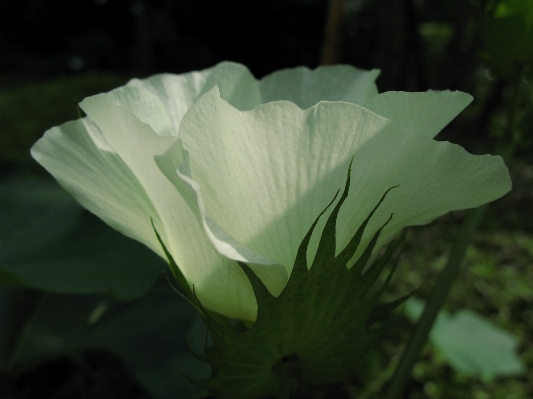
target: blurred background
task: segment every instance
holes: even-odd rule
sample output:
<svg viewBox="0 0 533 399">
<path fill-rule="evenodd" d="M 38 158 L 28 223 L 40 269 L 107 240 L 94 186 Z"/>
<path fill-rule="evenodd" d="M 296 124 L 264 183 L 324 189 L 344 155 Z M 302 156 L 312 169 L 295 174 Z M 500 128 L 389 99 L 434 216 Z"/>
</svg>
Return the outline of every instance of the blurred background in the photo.
<svg viewBox="0 0 533 399">
<path fill-rule="evenodd" d="M 205 375 L 206 370 L 187 353 L 185 335 L 193 348 L 201 348 L 205 332 L 188 307 L 170 288 L 163 275 L 164 263 L 141 246 L 121 237 L 75 204 L 29 156 L 30 147 L 48 128 L 79 117 L 77 103 L 87 96 L 116 88 L 130 79 L 163 72 L 178 73 L 207 68 L 225 59 L 245 64 L 258 79 L 280 68 L 341 63 L 382 70 L 377 82 L 380 91 L 462 90 L 474 95 L 475 101 L 436 138 L 460 144 L 473 154 L 501 154 L 505 159 L 513 179 L 513 191 L 490 206 L 447 302 L 449 314 L 467 309 L 485 317 L 482 324 L 475 324 L 474 341 L 482 348 L 471 359 L 465 348 L 451 349 L 441 339 L 455 331 L 455 341 L 471 347 L 469 326 L 452 324 L 433 336 L 416 368 L 405 398 L 532 398 L 533 392 L 533 159 L 531 149 L 533 138 L 533 1 L 525 0 L 107 0 L 1 0 L 0 5 L 0 284 L 0 398 L 164 398 L 189 397 L 194 388 L 181 374 Z M 466 213 L 454 212 L 425 227 L 411 228 L 390 295 L 402 295 L 419 288 L 417 295 L 422 300 L 427 296 Z M 398 359 L 416 313 L 414 302 L 382 345 L 367 376 L 359 376 L 344 393 L 345 397 L 378 398 Z"/>
</svg>

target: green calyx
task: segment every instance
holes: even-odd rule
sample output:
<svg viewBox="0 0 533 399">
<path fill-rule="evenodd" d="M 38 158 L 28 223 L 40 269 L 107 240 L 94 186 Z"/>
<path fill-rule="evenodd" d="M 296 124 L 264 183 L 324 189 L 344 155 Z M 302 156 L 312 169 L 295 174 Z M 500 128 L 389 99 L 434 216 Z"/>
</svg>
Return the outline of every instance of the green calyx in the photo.
<svg viewBox="0 0 533 399">
<path fill-rule="evenodd" d="M 267 398 L 271 396 L 287 398 L 293 393 L 299 397 L 314 386 L 334 383 L 355 374 L 384 327 L 391 312 L 407 298 L 402 298 L 389 303 L 379 304 L 378 300 L 386 287 L 394 270 L 393 266 L 384 284 L 376 289 L 371 289 L 402 240 L 397 240 L 389 245 L 384 255 L 371 265 L 367 265 L 381 230 L 388 222 L 379 229 L 362 255 L 352 268 L 348 269 L 347 264 L 357 249 L 366 225 L 387 194 L 389 189 L 363 223 L 345 249 L 335 256 L 335 235 L 337 214 L 348 194 L 350 177 L 349 173 L 345 189 L 329 218 L 323 231 L 318 251 L 311 268 L 307 268 L 306 251 L 312 233 L 321 213 L 300 245 L 292 273 L 286 287 L 278 297 L 272 296 L 262 282 L 245 263 L 240 264 L 252 284 L 258 303 L 257 321 L 247 330 L 241 324 L 232 326 L 227 320 L 204 309 L 196 298 L 196 304 L 209 328 L 213 341 L 212 345 L 206 345 L 205 354 L 194 356 L 211 366 L 211 376 L 204 380 L 192 380 L 203 389 L 199 397 L 243 399 Z"/>
</svg>

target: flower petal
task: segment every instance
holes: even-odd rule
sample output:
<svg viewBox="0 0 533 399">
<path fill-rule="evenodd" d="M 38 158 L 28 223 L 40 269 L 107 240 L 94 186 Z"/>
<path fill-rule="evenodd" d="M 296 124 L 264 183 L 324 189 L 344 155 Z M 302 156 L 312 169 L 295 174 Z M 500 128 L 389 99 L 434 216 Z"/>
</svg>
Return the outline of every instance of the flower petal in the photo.
<svg viewBox="0 0 533 399">
<path fill-rule="evenodd" d="M 386 118 L 391 120 L 391 125 L 401 129 L 413 129 L 420 134 L 430 138 L 434 137 L 454 118 L 472 101 L 472 97 L 465 93 L 457 91 L 452 92 L 447 91 L 410 92 L 388 92 L 376 95 L 370 98 L 363 106 L 368 109 Z"/>
<path fill-rule="evenodd" d="M 111 94 L 103 94 L 85 100 L 81 105 L 88 117 L 83 120 L 72 122 L 51 130 L 34 146 L 32 153 L 81 204 L 121 232 L 144 243 L 161 256 L 165 257 L 151 225 L 151 218 L 171 254 L 205 306 L 228 316 L 251 321 L 255 320 L 257 307 L 252 288 L 244 273 L 236 263 L 220 255 L 207 238 L 197 218 L 172 182 L 167 179 L 172 173 L 160 173 L 161 166 L 173 167 L 184 160 L 180 152 L 173 154 L 173 163 L 156 162 L 154 157 L 167 153 L 170 147 L 177 142 L 175 137 L 160 136 L 124 108 L 116 105 Z"/>
<path fill-rule="evenodd" d="M 164 256 L 152 228 L 151 219 L 169 251 L 205 307 L 231 317 L 253 321 L 258 307 L 249 280 L 234 260 L 247 261 L 274 296 L 284 288 L 298 248 L 310 225 L 343 186 L 350 160 L 354 157 L 350 195 L 341 210 L 337 227 L 337 251 L 341 250 L 386 190 L 399 184 L 387 197 L 366 228 L 361 248 L 393 211 L 396 215 L 383 231 L 379 243 L 385 243 L 403 226 L 425 223 L 451 210 L 473 207 L 497 198 L 510 189 L 510 180 L 501 158 L 488 156 L 474 157 L 458 146 L 431 140 L 472 98 L 458 92 L 390 93 L 378 95 L 374 82 L 378 71 L 361 71 L 345 65 L 314 70 L 299 68 L 277 72 L 258 82 L 244 65 L 225 62 L 207 70 L 181 75 L 158 75 L 142 81 L 134 80 L 112 92 L 88 98 L 81 105 L 88 117 L 50 130 L 32 149 L 32 154 L 86 207 L 112 226 Z M 322 218 L 308 247 L 311 263 L 328 211 Z"/>
<path fill-rule="evenodd" d="M 163 153 L 176 141 L 175 137 L 158 135 L 149 125 L 144 123 L 125 108 L 116 104 L 114 93 L 101 94 L 87 98 L 80 103 L 80 107 L 84 110 L 90 120 L 99 128 L 112 151 L 118 156 L 135 176 L 145 191 L 151 202 L 156 213 L 145 215 L 148 219 L 152 217 L 157 227 L 168 223 L 163 214 L 175 195 L 176 191 L 171 184 L 159 171 L 152 157 Z"/>
<path fill-rule="evenodd" d="M 183 115 L 196 100 L 216 85 L 220 88 L 221 96 L 235 107 L 243 110 L 252 109 L 261 103 L 257 81 L 248 69 L 243 65 L 232 62 L 222 62 L 211 68 L 179 75 L 169 74 L 161 74 L 153 76 L 141 81 L 146 89 L 152 92 L 163 104 L 169 117 L 172 121 L 176 133 Z"/>
<path fill-rule="evenodd" d="M 98 127 L 88 117 L 50 129 L 31 149 L 32 156 L 54 176 L 66 190 L 72 194 L 81 205 L 98 215 L 107 223 L 128 236 L 144 243 L 161 256 L 165 256 L 154 236 L 149 233 L 150 222 L 143 215 L 156 214 L 152 203 L 142 185 L 121 158 L 112 151 Z"/>
<path fill-rule="evenodd" d="M 337 237 L 338 251 L 345 247 L 351 237 L 369 212 L 388 188 L 399 185 L 390 192 L 370 221 L 363 237 L 361 245 L 353 260 L 357 258 L 370 239 L 373 233 L 394 213 L 392 220 L 383 230 L 376 247 L 386 243 L 404 226 L 424 224 L 450 211 L 475 207 L 497 199 L 510 190 L 511 184 L 507 169 L 501 157 L 488 155 L 477 156 L 469 154 L 460 146 L 446 142 L 438 142 L 414 133 L 389 128 L 386 135 L 381 135 L 367 145 L 363 151 L 357 151 L 353 161 L 350 194 L 339 214 L 338 233 Z"/>
<path fill-rule="evenodd" d="M 362 105 L 369 98 L 377 94 L 377 88 L 374 82 L 379 74 L 378 70 L 365 71 L 346 65 L 337 65 L 335 66 L 322 67 L 312 70 L 305 67 L 277 71 L 263 78 L 259 83 L 262 103 L 281 100 L 291 101 L 303 109 L 309 108 L 321 101 L 342 101 Z"/>
<path fill-rule="evenodd" d="M 149 90 L 144 81 L 133 79 L 124 86 L 107 93 L 113 97 L 113 103 L 126 109 L 142 122 L 149 125 L 158 134 L 164 136 L 177 135 L 177 131 L 173 135 L 173 125 L 160 98 Z"/>
<path fill-rule="evenodd" d="M 181 178 L 195 191 L 206 231 L 219 251 L 230 258 L 256 263 L 283 265 L 290 274 L 299 244 L 316 218 L 344 185 L 349 162 L 356 148 L 363 146 L 388 124 L 387 120 L 356 105 L 342 102 L 322 102 L 305 112 L 293 103 L 282 101 L 268 103 L 246 112 L 241 112 L 222 99 L 216 87 L 197 101 L 183 118 L 179 133 L 185 149 L 189 152 L 189 165 L 179 171 Z M 278 291 L 284 287 L 285 281 Z"/>
</svg>

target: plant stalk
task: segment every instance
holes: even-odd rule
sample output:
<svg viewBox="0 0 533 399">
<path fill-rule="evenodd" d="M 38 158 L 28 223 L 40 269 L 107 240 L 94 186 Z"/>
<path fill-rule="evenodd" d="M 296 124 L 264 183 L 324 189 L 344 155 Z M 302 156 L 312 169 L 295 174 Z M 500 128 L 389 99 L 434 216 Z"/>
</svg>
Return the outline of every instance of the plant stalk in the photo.
<svg viewBox="0 0 533 399">
<path fill-rule="evenodd" d="M 426 342 L 435 320 L 459 271 L 467 249 L 488 207 L 487 204 L 469 211 L 458 236 L 452 247 L 451 252 L 445 267 L 438 277 L 425 308 L 422 314 L 416 324 L 414 332 L 411 337 L 404 353 L 396 369 L 391 381 L 386 398 L 389 399 L 399 399 L 404 391 L 411 374 L 413 368 Z"/>
<path fill-rule="evenodd" d="M 450 255 L 444 268 L 438 277 L 422 314 L 416 324 L 415 329 L 398 364 L 388 389 L 385 399 L 400 399 L 411 376 L 412 370 L 420 355 L 439 312 L 459 271 L 469 245 L 488 208 L 488 203 L 480 207 L 470 210 L 452 247 Z M 520 97 L 520 92 L 525 67 L 521 71 L 518 77 L 513 83 L 513 90 L 512 97 L 507 110 L 505 131 L 497 147 L 496 151 L 507 161 L 511 158 L 519 142 L 520 136 L 516 134 L 516 120 Z"/>
<path fill-rule="evenodd" d="M 321 65 L 333 65 L 339 62 L 339 60 L 342 44 L 342 30 L 344 23 L 345 12 L 346 10 L 345 0 L 329 0 L 328 5 L 328 9 L 322 46 Z"/>
</svg>

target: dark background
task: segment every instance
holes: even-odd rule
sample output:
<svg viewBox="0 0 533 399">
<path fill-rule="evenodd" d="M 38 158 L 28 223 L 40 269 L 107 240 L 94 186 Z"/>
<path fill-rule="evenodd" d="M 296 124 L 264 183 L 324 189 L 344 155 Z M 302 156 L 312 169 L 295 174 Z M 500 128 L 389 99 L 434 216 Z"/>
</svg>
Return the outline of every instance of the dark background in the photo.
<svg viewBox="0 0 533 399">
<path fill-rule="evenodd" d="M 246 64 L 258 78 L 277 69 L 302 65 L 313 67 L 319 66 L 328 4 L 323 0 L 208 1 L 204 0 L 144 0 L 3 0 L 0 4 L 0 69 L 3 84 L 8 86 L 32 79 L 40 79 L 92 71 L 102 71 L 140 75 L 165 71 L 176 73 L 209 67 L 222 60 L 232 60 Z M 464 67 L 477 57 L 478 41 L 476 37 L 464 37 L 464 30 L 473 28 L 465 25 L 479 9 L 474 3 L 462 0 L 428 0 L 421 2 L 390 0 L 347 0 L 343 26 L 341 32 L 343 41 L 337 62 L 349 63 L 362 68 L 382 68 L 382 75 L 379 82 L 383 91 L 394 89 L 462 88 L 472 69 Z M 437 61 L 445 62 L 437 76 L 422 68 Z M 447 24 L 434 27 L 432 32 L 422 25 L 427 22 Z M 427 52 L 442 52 L 438 61 Z M 430 49 L 422 42 L 430 40 Z M 435 44 L 445 48 L 433 48 Z"/>
<path fill-rule="evenodd" d="M 482 0 L 344 0 L 344 12 L 336 23 L 337 41 L 331 58 L 325 60 L 325 33 L 329 2 L 325 0 L 265 0 L 261 1 L 219 0 L 2 0 L 0 4 L 0 89 L 22 88 L 38 82 L 46 85 L 22 93 L 7 92 L 0 108 L 0 160 L 29 160 L 27 149 L 50 127 L 77 117 L 76 103 L 89 95 L 112 89 L 133 77 L 142 77 L 161 72 L 181 73 L 210 67 L 224 59 L 243 63 L 259 78 L 278 69 L 303 65 L 313 68 L 323 63 L 345 63 L 366 69 L 377 68 L 382 70 L 377 82 L 380 91 L 398 90 L 417 91 L 450 89 L 466 91 L 476 98 L 469 114 L 439 136 L 465 146 L 471 152 L 481 153 L 493 147 L 488 128 L 490 114 L 505 105 L 505 82 L 493 78 L 480 57 L 483 44 L 479 34 L 479 20 L 483 13 Z M 60 78 L 53 87 L 46 84 Z"/>
</svg>

